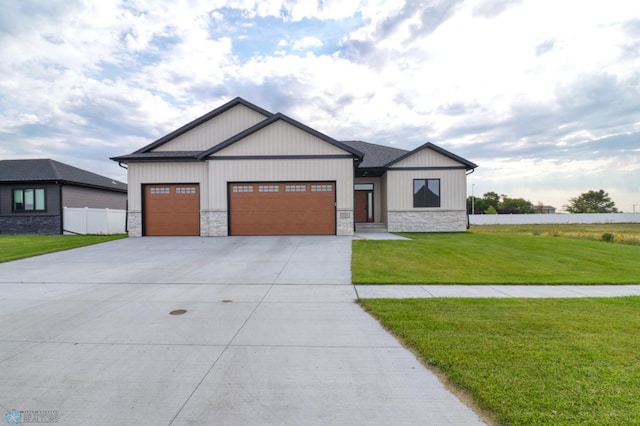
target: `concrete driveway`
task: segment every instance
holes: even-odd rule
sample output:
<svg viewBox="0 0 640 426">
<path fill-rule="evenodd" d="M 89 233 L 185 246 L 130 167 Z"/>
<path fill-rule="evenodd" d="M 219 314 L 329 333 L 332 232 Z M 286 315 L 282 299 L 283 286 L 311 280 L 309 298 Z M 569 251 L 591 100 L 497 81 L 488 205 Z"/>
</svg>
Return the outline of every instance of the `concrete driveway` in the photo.
<svg viewBox="0 0 640 426">
<path fill-rule="evenodd" d="M 350 280 L 351 237 L 301 237 L 155 238 L 127 239 L 0 265 L 0 408 L 20 411 L 24 424 L 37 418 L 67 425 L 300 424 L 482 424 L 478 416 L 444 388 L 443 384 L 354 302 L 356 295 Z M 187 311 L 181 315 L 169 315 L 180 308 Z"/>
</svg>

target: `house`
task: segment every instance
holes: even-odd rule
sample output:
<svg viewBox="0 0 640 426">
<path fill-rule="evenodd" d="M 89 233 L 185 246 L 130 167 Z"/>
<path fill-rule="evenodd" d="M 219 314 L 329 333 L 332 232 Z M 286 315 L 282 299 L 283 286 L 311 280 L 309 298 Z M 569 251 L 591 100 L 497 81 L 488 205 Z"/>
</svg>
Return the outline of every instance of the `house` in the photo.
<svg viewBox="0 0 640 426">
<path fill-rule="evenodd" d="M 552 206 L 543 205 L 539 205 L 535 207 L 536 213 L 545 214 L 555 214 L 556 212 L 556 208 Z"/>
<path fill-rule="evenodd" d="M 240 98 L 236 98 L 133 153 L 111 158 L 128 167 L 129 196 L 128 227 L 130 236 L 175 235 L 223 236 L 232 235 L 310 235 L 314 234 L 353 235 L 356 224 L 369 222 L 386 226 L 389 231 L 464 231 L 467 227 L 466 204 L 466 175 L 478 166 L 431 143 L 409 151 L 357 141 L 338 141 L 280 113 L 271 113 Z"/>
<path fill-rule="evenodd" d="M 27 159 L 23 160 L 0 160 L 0 234 L 63 234 L 63 207 L 80 207 L 126 209 L 127 197 L 127 184 L 50 159 Z"/>
</svg>

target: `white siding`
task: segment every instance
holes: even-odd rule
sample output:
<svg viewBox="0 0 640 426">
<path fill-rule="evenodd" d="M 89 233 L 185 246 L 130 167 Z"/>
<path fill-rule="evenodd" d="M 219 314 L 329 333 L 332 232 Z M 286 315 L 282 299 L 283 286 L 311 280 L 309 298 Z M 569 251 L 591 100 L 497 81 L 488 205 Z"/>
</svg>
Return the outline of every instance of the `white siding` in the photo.
<svg viewBox="0 0 640 426">
<path fill-rule="evenodd" d="M 466 175 L 465 170 L 406 170 L 408 171 L 388 170 L 387 177 L 388 211 L 399 210 L 462 210 L 466 209 Z M 440 179 L 440 186 L 441 208 L 413 208 L 413 179 Z"/>
<path fill-rule="evenodd" d="M 286 122 L 279 120 L 272 124 L 245 138 L 214 154 L 216 156 L 281 155 L 344 155 L 349 153 Z"/>
<path fill-rule="evenodd" d="M 129 211 L 141 211 L 142 207 L 142 202 L 141 185 L 152 183 L 200 183 L 200 203 L 202 208 L 208 204 L 209 196 L 207 175 L 208 171 L 207 162 L 159 162 L 157 163 L 129 163 L 128 176 L 129 206 Z"/>
<path fill-rule="evenodd" d="M 399 162 L 392 165 L 392 168 L 399 167 L 459 167 L 464 165 L 456 161 L 429 148 L 425 148 L 404 159 Z"/>
<path fill-rule="evenodd" d="M 207 209 L 216 210 L 227 210 L 227 182 L 278 181 L 336 181 L 336 188 L 337 208 L 353 210 L 353 159 L 314 159 L 288 160 L 284 159 L 276 160 L 209 160 L 209 186 L 211 194 L 211 202 Z"/>
<path fill-rule="evenodd" d="M 246 129 L 264 120 L 265 116 L 243 105 L 237 105 L 231 109 L 208 121 L 200 125 L 186 133 L 155 149 L 152 151 L 204 151 L 224 141 Z"/>
</svg>

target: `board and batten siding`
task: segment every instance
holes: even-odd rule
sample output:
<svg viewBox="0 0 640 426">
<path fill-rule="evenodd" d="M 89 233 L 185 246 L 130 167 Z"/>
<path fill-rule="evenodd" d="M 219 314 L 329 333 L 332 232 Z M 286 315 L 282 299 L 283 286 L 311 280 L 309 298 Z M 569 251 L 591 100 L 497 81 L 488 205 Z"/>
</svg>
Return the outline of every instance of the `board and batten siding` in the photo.
<svg viewBox="0 0 640 426">
<path fill-rule="evenodd" d="M 140 163 L 130 162 L 128 172 L 129 211 L 142 211 L 142 184 L 183 183 L 198 183 L 200 186 L 200 204 L 202 208 L 208 204 L 209 195 L 208 186 L 208 166 L 206 161 L 200 162 L 174 162 Z"/>
<path fill-rule="evenodd" d="M 236 105 L 236 106 L 198 126 L 184 134 L 177 137 L 169 142 L 157 147 L 152 151 L 203 151 L 211 148 L 250 127 L 266 119 L 266 116 L 243 105 Z"/>
<path fill-rule="evenodd" d="M 86 207 L 103 209 L 103 208 L 124 210 L 126 207 L 127 193 L 103 190 L 95 188 L 91 188 L 72 185 L 62 185 L 62 203 L 63 207 L 74 208 L 82 208 Z"/>
<path fill-rule="evenodd" d="M 452 170 L 445 170 L 391 170 L 387 171 L 387 186 L 388 202 L 387 211 L 426 210 L 466 210 L 466 172 L 464 169 Z M 440 194 L 441 204 L 440 208 L 414 208 L 413 203 L 413 179 L 440 179 Z"/>
<path fill-rule="evenodd" d="M 292 125 L 281 120 L 279 120 L 227 147 L 214 154 L 214 156 L 239 156 L 274 155 L 349 155 L 349 153 Z"/>
<path fill-rule="evenodd" d="M 234 160 L 214 159 L 209 161 L 209 185 L 211 197 L 208 209 L 219 210 L 227 210 L 227 182 L 273 182 L 328 181 L 336 181 L 336 197 L 338 209 L 353 210 L 353 162 L 352 158 L 338 159 L 250 159 Z"/>
<path fill-rule="evenodd" d="M 457 161 L 428 148 L 425 148 L 392 165 L 392 168 L 407 167 L 411 168 L 424 167 L 461 167 L 465 166 Z"/>
</svg>

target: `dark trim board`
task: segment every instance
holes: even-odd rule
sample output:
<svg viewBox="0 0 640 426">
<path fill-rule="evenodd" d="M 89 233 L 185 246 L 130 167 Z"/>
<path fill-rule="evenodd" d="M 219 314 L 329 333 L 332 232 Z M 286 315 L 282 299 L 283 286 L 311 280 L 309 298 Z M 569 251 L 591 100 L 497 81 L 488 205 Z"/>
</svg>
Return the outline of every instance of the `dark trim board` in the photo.
<svg viewBox="0 0 640 426">
<path fill-rule="evenodd" d="M 386 170 L 410 171 L 412 170 L 423 171 L 429 171 L 450 170 L 458 170 L 462 169 L 466 170 L 468 168 L 464 166 L 446 166 L 444 167 L 391 167 Z"/>
<path fill-rule="evenodd" d="M 351 155 L 332 154 L 334 155 L 260 155 L 238 156 L 217 156 L 205 158 L 208 160 L 277 160 L 281 159 L 288 160 L 311 159 L 349 159 L 354 157 Z"/>
</svg>

